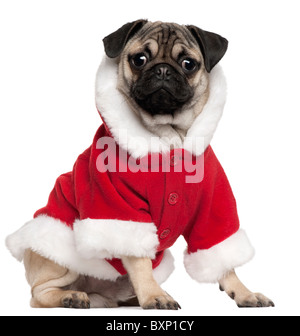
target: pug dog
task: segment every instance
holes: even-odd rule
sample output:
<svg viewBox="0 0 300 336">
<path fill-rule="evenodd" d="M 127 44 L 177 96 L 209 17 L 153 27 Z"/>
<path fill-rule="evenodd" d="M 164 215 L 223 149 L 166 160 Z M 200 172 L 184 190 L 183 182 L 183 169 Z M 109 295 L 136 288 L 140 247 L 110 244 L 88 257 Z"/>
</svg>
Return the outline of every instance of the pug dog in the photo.
<svg viewBox="0 0 300 336">
<path fill-rule="evenodd" d="M 160 287 L 173 270 L 173 260 L 168 249 L 181 234 L 189 244 L 185 256 L 185 267 L 190 276 L 197 281 L 219 283 L 220 287 L 240 307 L 266 307 L 275 306 L 273 302 L 262 294 L 249 291 L 236 276 L 235 269 L 253 258 L 254 251 L 244 231 L 239 228 L 234 197 L 224 173 L 209 144 L 222 114 L 225 102 L 226 88 L 223 72 L 217 65 L 227 51 L 228 41 L 220 35 L 203 30 L 195 26 L 139 20 L 127 24 L 103 40 L 106 55 L 98 71 L 96 85 L 96 104 L 104 123 L 97 133 L 92 147 L 81 155 L 75 165 L 72 173 L 62 175 L 57 181 L 47 206 L 36 213 L 34 219 L 8 238 L 6 242 L 9 249 L 16 258 L 24 261 L 27 279 L 32 289 L 31 307 L 102 308 L 111 308 L 123 305 L 139 305 L 144 309 L 163 309 L 178 310 L 181 306 Z M 107 136 L 136 160 L 154 153 L 173 152 L 169 165 L 174 168 L 180 159 L 176 151 L 183 149 L 197 157 L 204 157 L 205 171 L 204 180 L 192 185 L 179 182 L 166 172 L 161 175 L 140 175 L 97 172 L 93 167 L 103 153 L 99 140 Z M 171 178 L 171 188 L 181 188 L 183 195 L 178 192 L 165 193 Z M 201 138 L 202 150 L 197 145 L 197 137 Z M 123 132 L 125 128 L 128 132 L 125 142 Z M 97 189 L 93 184 L 97 179 Z"/>
</svg>

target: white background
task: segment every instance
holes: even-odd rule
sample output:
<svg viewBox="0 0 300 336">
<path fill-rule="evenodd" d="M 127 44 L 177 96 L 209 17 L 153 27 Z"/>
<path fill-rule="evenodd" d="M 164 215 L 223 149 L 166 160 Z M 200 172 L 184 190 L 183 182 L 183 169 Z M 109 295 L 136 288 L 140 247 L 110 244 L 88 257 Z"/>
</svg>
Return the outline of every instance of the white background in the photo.
<svg viewBox="0 0 300 336">
<path fill-rule="evenodd" d="M 299 315 L 300 197 L 300 113 L 299 98 L 300 92 L 299 1 L 239 0 L 140 1 L 14 0 L 0 1 L 0 127 L 1 161 L 0 187 L 1 227 L 0 232 L 1 278 L 1 315 L 165 315 Z M 185 242 L 180 239 L 172 249 L 176 262 L 176 271 L 163 287 L 182 305 L 181 312 L 146 312 L 135 309 L 124 309 L 80 311 L 59 309 L 51 310 L 34 310 L 29 307 L 30 289 L 25 280 L 23 266 L 11 257 L 4 244 L 4 238 L 32 218 L 34 211 L 45 205 L 56 178 L 62 173 L 70 171 L 78 155 L 89 146 L 100 123 L 94 103 L 94 77 L 103 54 L 102 39 L 125 23 L 141 18 L 191 24 L 221 34 L 230 41 L 229 51 L 222 62 L 228 81 L 228 101 L 223 118 L 215 135 L 212 145 L 228 176 L 237 199 L 241 223 L 256 249 L 256 258 L 237 272 L 250 290 L 262 292 L 276 302 L 276 309 L 238 309 L 232 301 L 214 285 L 199 285 L 188 277 L 182 263 Z"/>
</svg>

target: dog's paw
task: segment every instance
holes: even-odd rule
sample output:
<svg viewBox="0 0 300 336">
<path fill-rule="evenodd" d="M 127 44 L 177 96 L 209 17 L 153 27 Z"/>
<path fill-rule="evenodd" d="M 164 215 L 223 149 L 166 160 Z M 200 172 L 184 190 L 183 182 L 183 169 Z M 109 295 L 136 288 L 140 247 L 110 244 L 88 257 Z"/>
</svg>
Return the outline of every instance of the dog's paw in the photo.
<svg viewBox="0 0 300 336">
<path fill-rule="evenodd" d="M 89 309 L 90 307 L 90 302 L 89 298 L 87 294 L 83 292 L 72 292 L 74 293 L 69 293 L 65 295 L 62 299 L 62 304 L 64 308 L 68 308 L 85 309 Z"/>
<path fill-rule="evenodd" d="M 240 298 L 236 297 L 234 297 L 234 299 L 237 304 L 239 308 L 249 308 L 254 307 L 258 308 L 265 307 L 275 307 L 275 305 L 272 300 L 268 299 L 267 297 L 262 294 L 258 293 L 252 293 L 248 295 L 248 296 Z"/>
<path fill-rule="evenodd" d="M 180 305 L 170 296 L 166 294 L 166 295 L 152 297 L 145 302 L 142 306 L 143 309 L 147 309 L 147 310 L 151 309 L 170 310 L 176 310 L 181 309 Z"/>
</svg>

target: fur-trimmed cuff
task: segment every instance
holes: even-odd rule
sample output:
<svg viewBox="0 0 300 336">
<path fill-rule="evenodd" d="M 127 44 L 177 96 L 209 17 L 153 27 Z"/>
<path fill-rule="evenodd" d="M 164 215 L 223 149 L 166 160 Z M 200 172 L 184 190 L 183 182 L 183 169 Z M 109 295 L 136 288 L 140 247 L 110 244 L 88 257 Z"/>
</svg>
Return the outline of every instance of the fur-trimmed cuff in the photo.
<svg viewBox="0 0 300 336">
<path fill-rule="evenodd" d="M 197 252 L 189 254 L 185 251 L 184 262 L 187 273 L 195 280 L 199 282 L 210 283 L 216 283 L 230 271 L 250 261 L 254 256 L 255 252 L 245 232 L 241 228 L 238 232 L 219 244 L 207 250 L 198 250 Z"/>
<path fill-rule="evenodd" d="M 74 231 L 77 251 L 86 258 L 105 258 L 110 259 L 115 258 L 119 258 L 123 256 L 148 257 L 152 259 L 155 259 L 156 254 L 159 243 L 156 226 L 152 223 L 145 223 L 128 221 L 114 220 L 106 220 L 87 219 L 83 220 L 77 220 L 74 224 Z"/>
<path fill-rule="evenodd" d="M 22 261 L 24 257 L 25 250 L 30 249 L 42 256 L 53 261 L 58 264 L 80 274 L 89 275 L 99 279 L 115 281 L 120 275 L 110 264 L 103 259 L 98 258 L 88 259 L 83 258 L 78 252 L 75 245 L 73 230 L 64 223 L 54 218 L 45 215 L 41 215 L 26 224 L 16 232 L 6 238 L 6 246 L 17 260 Z"/>
<path fill-rule="evenodd" d="M 115 281 L 121 274 L 103 258 L 116 257 L 120 254 L 123 255 L 144 256 L 155 257 L 156 249 L 158 242 L 155 225 L 150 223 L 141 223 L 117 221 L 99 221 L 91 220 L 77 221 L 74 225 L 75 232 L 64 223 L 57 219 L 45 215 L 41 215 L 26 224 L 16 232 L 6 238 L 6 243 L 7 247 L 15 258 L 22 262 L 26 249 L 29 249 L 52 261 L 77 273 L 92 276 L 99 279 Z M 166 251 L 162 262 L 154 271 L 155 278 L 160 282 L 164 282 L 172 272 L 174 268 L 174 261 L 170 253 Z M 90 255 L 86 258 L 83 254 Z"/>
</svg>

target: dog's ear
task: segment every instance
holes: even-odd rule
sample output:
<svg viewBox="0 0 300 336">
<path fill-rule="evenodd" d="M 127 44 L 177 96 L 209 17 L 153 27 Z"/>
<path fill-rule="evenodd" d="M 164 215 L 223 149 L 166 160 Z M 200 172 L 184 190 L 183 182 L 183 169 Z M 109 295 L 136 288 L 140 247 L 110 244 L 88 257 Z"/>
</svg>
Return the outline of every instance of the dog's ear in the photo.
<svg viewBox="0 0 300 336">
<path fill-rule="evenodd" d="M 220 35 L 213 33 L 205 31 L 193 25 L 186 26 L 195 38 L 199 45 L 201 50 L 204 57 L 206 70 L 209 72 L 213 69 L 218 62 L 222 59 L 226 52 L 228 47 L 228 41 Z"/>
<path fill-rule="evenodd" d="M 115 32 L 104 38 L 103 41 L 105 49 L 107 56 L 111 58 L 115 58 L 119 56 L 123 50 L 126 44 L 148 21 L 146 20 L 139 20 L 129 23 L 126 24 L 119 29 Z"/>
</svg>

